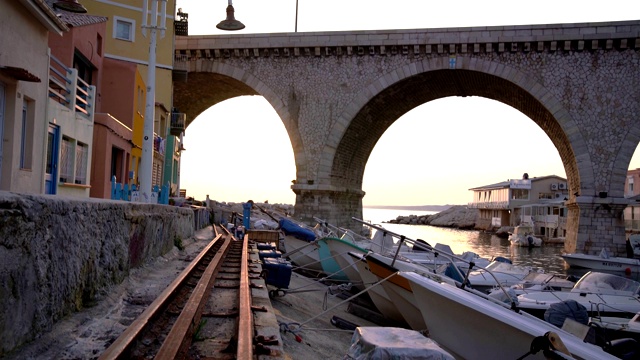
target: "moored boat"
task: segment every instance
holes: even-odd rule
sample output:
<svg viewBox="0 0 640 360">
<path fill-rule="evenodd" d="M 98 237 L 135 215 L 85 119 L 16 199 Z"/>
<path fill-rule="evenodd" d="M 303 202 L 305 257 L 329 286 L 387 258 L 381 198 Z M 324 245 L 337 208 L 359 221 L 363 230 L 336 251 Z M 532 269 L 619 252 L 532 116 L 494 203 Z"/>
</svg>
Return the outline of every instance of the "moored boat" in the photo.
<svg viewBox="0 0 640 360">
<path fill-rule="evenodd" d="M 640 282 L 610 273 L 594 272 L 588 272 L 577 282 L 571 291 L 554 291 L 534 292 L 518 295 L 518 304 L 519 308 L 540 318 L 544 318 L 544 314 L 552 304 L 570 300 L 574 300 L 585 307 L 590 316 L 602 316 L 631 317 L 640 311 Z"/>
<path fill-rule="evenodd" d="M 440 283 L 412 272 L 400 272 L 399 275 L 408 281 L 419 306 L 430 337 L 446 350 L 458 358 L 471 359 L 477 358 L 490 359 L 512 359 L 521 358 L 528 354 L 534 340 L 549 332 L 556 333 L 573 358 L 582 359 L 617 359 L 612 355 L 607 353 L 600 347 L 586 343 L 581 339 L 555 326 L 524 312 L 513 310 L 487 299 L 446 283 Z M 542 351 L 525 358 L 545 359 Z"/>
<path fill-rule="evenodd" d="M 515 227 L 513 232 L 509 236 L 509 240 L 511 244 L 516 246 L 531 247 L 540 247 L 542 244 L 542 239 L 538 237 L 534 236 L 533 227 L 527 224 L 522 224 Z"/>
<path fill-rule="evenodd" d="M 640 259 L 619 257 L 613 257 L 609 255 L 607 251 L 603 248 L 598 255 L 590 255 L 578 253 L 570 253 L 562 254 L 562 257 L 567 264 L 571 267 L 578 268 L 584 268 L 594 270 L 600 270 L 621 272 L 630 273 L 636 273 L 640 272 Z"/>
</svg>

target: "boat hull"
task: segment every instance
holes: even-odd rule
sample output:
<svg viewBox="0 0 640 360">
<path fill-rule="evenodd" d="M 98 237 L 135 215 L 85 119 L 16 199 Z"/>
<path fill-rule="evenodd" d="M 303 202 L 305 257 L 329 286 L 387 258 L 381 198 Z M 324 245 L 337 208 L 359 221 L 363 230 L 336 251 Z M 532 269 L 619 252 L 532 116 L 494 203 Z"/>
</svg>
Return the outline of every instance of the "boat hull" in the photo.
<svg viewBox="0 0 640 360">
<path fill-rule="evenodd" d="M 367 292 L 369 295 L 372 301 L 380 313 L 387 319 L 403 324 L 405 323 L 404 318 L 381 285 L 371 286 L 379 281 L 378 277 L 370 271 L 366 261 L 361 260 L 358 255 L 351 253 L 364 286 L 368 288 Z"/>
<path fill-rule="evenodd" d="M 302 269 L 317 272 L 322 272 L 324 271 L 320 260 L 319 245 L 303 240 L 301 240 L 293 236 L 285 235 L 284 239 L 285 255 L 292 254 L 287 256 L 295 265 Z"/>
<path fill-rule="evenodd" d="M 363 290 L 364 288 L 361 277 L 359 273 L 353 257 L 349 255 L 349 252 L 362 255 L 366 254 L 367 250 L 352 243 L 341 239 L 333 238 L 323 238 L 318 241 L 321 247 L 321 256 L 324 252 L 324 247 L 326 247 L 328 256 L 332 258 L 336 262 L 338 267 L 341 271 L 340 275 L 342 280 L 349 281 L 357 290 Z M 323 260 L 322 264 L 325 268 L 325 263 Z M 324 272 L 328 272 L 326 268 Z"/>
<path fill-rule="evenodd" d="M 408 280 L 416 298 L 424 320 L 428 327 L 429 337 L 458 358 L 515 359 L 527 354 L 534 339 L 550 331 L 556 332 L 574 357 L 582 359 L 617 359 L 597 346 L 585 343 L 580 339 L 552 325 L 523 312 L 516 312 L 450 285 L 427 279 L 418 274 L 401 272 L 400 275 Z M 541 351 L 534 355 L 529 355 L 526 359 L 546 359 Z"/>
<path fill-rule="evenodd" d="M 620 272 L 625 272 L 640 273 L 640 260 L 636 259 L 616 257 L 604 258 L 597 255 L 573 254 L 563 254 L 562 257 L 570 267 L 609 271 Z"/>
</svg>

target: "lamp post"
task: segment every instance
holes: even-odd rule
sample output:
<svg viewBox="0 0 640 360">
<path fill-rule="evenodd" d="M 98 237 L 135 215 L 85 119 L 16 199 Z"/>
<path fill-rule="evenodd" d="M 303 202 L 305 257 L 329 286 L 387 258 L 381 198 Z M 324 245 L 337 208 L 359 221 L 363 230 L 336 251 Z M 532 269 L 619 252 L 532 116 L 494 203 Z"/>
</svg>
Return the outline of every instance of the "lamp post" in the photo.
<svg viewBox="0 0 640 360">
<path fill-rule="evenodd" d="M 146 37 L 146 30 L 150 29 L 149 61 L 148 66 L 147 87 L 143 134 L 142 154 L 139 173 L 140 186 L 139 190 L 141 202 L 150 202 L 152 198 L 152 179 L 153 157 L 153 130 L 155 115 L 155 93 L 156 49 L 156 36 L 157 30 L 160 30 L 162 39 L 164 37 L 166 28 L 166 8 L 167 0 L 151 0 L 151 21 L 147 23 L 149 14 L 148 3 L 149 0 L 143 0 L 143 11 L 142 34 Z M 232 5 L 232 0 L 228 0 L 227 14 L 227 18 L 219 23 L 216 27 L 222 30 L 227 30 L 231 31 L 243 29 L 246 26 L 234 18 L 234 9 Z M 162 3 L 160 13 L 158 14 L 158 2 Z M 161 21 L 158 27 L 158 15 L 160 15 Z"/>
<path fill-rule="evenodd" d="M 227 18 L 216 25 L 217 28 L 222 30 L 233 31 L 244 29 L 246 26 L 234 18 L 234 9 L 232 5 L 232 0 L 228 0 L 228 5 L 226 10 L 227 14 Z"/>
<path fill-rule="evenodd" d="M 148 0 L 143 0 L 143 11 L 142 34 L 146 37 L 148 28 L 150 31 L 149 60 L 148 67 L 147 82 L 146 103 L 144 117 L 142 152 L 139 175 L 140 185 L 140 201 L 147 203 L 151 201 L 152 193 L 153 144 L 153 131 L 155 115 L 155 93 L 156 71 L 156 40 L 157 30 L 161 30 L 161 38 L 164 38 L 166 27 L 166 6 L 167 0 L 151 0 L 151 18 L 149 23 L 147 22 L 149 13 L 148 6 Z M 160 24 L 158 27 L 158 2 L 161 2 L 161 19 Z"/>
</svg>

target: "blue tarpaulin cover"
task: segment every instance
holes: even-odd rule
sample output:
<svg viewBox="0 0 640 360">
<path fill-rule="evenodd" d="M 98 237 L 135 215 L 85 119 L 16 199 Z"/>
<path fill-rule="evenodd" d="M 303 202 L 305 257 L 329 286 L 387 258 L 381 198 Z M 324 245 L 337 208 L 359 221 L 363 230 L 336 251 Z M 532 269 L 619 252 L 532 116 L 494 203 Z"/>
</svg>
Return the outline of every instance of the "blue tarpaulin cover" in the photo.
<svg viewBox="0 0 640 360">
<path fill-rule="evenodd" d="M 316 239 L 316 235 L 312 230 L 304 228 L 292 221 L 287 219 L 282 218 L 284 219 L 280 219 L 279 224 L 280 227 L 286 235 L 292 235 L 298 239 L 311 242 Z"/>
</svg>

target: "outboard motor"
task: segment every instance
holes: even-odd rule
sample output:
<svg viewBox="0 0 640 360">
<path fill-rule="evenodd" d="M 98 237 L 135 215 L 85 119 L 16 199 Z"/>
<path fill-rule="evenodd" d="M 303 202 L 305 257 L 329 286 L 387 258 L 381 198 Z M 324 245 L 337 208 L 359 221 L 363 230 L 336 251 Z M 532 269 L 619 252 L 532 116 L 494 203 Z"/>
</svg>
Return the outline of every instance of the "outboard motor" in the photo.
<svg viewBox="0 0 640 360">
<path fill-rule="evenodd" d="M 527 239 L 529 247 L 534 247 L 534 241 L 533 237 L 529 235 L 528 237 L 527 235 Z"/>
</svg>

